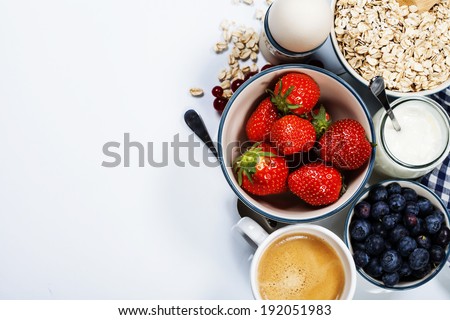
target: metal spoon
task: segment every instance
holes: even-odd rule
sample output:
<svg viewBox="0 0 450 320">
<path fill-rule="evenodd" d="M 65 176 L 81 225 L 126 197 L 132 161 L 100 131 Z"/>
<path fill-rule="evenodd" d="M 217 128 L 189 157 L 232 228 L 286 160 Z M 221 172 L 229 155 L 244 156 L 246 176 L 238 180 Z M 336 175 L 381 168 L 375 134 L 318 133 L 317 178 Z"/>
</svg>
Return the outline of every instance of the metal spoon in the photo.
<svg viewBox="0 0 450 320">
<path fill-rule="evenodd" d="M 372 78 L 369 84 L 369 87 L 372 92 L 383 106 L 391 120 L 393 124 L 393 126 L 396 131 L 400 131 L 401 129 L 400 125 L 395 117 L 386 95 L 385 89 L 385 85 L 383 77 L 379 76 L 374 76 L 376 77 Z"/>
<path fill-rule="evenodd" d="M 194 110 L 191 109 L 185 112 L 184 117 L 186 123 L 191 129 L 206 145 L 211 151 L 215 157 L 219 159 L 218 153 L 203 121 L 199 114 Z"/>
</svg>

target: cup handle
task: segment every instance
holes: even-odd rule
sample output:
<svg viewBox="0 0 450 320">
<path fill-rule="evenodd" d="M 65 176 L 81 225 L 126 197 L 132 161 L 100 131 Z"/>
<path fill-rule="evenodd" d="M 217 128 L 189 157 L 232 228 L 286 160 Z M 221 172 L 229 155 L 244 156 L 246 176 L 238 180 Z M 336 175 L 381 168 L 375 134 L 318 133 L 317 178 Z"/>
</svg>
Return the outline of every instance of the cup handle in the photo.
<svg viewBox="0 0 450 320">
<path fill-rule="evenodd" d="M 236 225 L 236 227 L 241 234 L 245 237 L 246 235 L 251 240 L 258 246 L 267 238 L 269 234 L 256 222 L 252 219 L 248 217 L 244 217 L 240 219 Z"/>
</svg>

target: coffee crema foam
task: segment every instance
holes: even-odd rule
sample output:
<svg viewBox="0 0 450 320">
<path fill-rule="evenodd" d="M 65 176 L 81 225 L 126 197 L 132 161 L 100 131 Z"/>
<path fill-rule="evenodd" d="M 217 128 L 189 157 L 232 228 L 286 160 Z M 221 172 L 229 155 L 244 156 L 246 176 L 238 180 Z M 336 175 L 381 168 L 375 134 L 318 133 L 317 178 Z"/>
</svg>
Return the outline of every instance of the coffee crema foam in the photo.
<svg viewBox="0 0 450 320">
<path fill-rule="evenodd" d="M 257 276 L 258 285 L 260 294 L 263 299 L 278 300 L 328 300 L 339 299 L 344 289 L 345 278 L 344 269 L 341 260 L 338 255 L 332 247 L 319 237 L 310 234 L 300 233 L 292 233 L 276 239 L 270 244 L 261 257 L 258 269 Z"/>
</svg>

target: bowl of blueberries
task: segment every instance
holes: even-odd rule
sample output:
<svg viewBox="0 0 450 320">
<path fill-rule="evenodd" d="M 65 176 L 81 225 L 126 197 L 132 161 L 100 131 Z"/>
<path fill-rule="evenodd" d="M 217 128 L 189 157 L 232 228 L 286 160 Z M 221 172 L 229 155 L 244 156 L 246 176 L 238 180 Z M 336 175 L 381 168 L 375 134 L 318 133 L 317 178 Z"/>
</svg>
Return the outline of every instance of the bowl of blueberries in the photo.
<svg viewBox="0 0 450 320">
<path fill-rule="evenodd" d="M 386 180 L 363 190 L 354 202 L 349 211 L 345 224 L 345 230 L 344 239 L 354 258 L 355 264 L 361 276 L 373 284 L 385 289 L 403 290 L 416 288 L 426 283 L 436 276 L 444 266 L 449 256 L 450 229 L 449 214 L 447 209 L 440 198 L 431 190 L 417 182 L 406 180 Z"/>
</svg>

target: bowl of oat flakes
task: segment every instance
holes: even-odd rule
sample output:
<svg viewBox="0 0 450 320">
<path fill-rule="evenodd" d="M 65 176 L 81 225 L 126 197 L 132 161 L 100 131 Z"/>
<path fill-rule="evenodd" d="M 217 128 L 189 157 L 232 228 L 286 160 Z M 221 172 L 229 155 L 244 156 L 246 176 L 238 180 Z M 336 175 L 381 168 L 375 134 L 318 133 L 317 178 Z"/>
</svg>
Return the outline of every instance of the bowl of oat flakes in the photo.
<svg viewBox="0 0 450 320">
<path fill-rule="evenodd" d="M 350 74 L 360 81 L 366 84 L 376 75 L 382 75 L 385 80 L 387 92 L 390 96 L 397 97 L 424 95 L 430 95 L 450 86 L 450 0 L 442 0 L 428 11 L 419 13 L 416 6 L 401 6 L 394 0 L 332 0 L 332 6 L 334 10 L 334 22 L 331 37 L 333 47 L 340 61 Z"/>
</svg>

